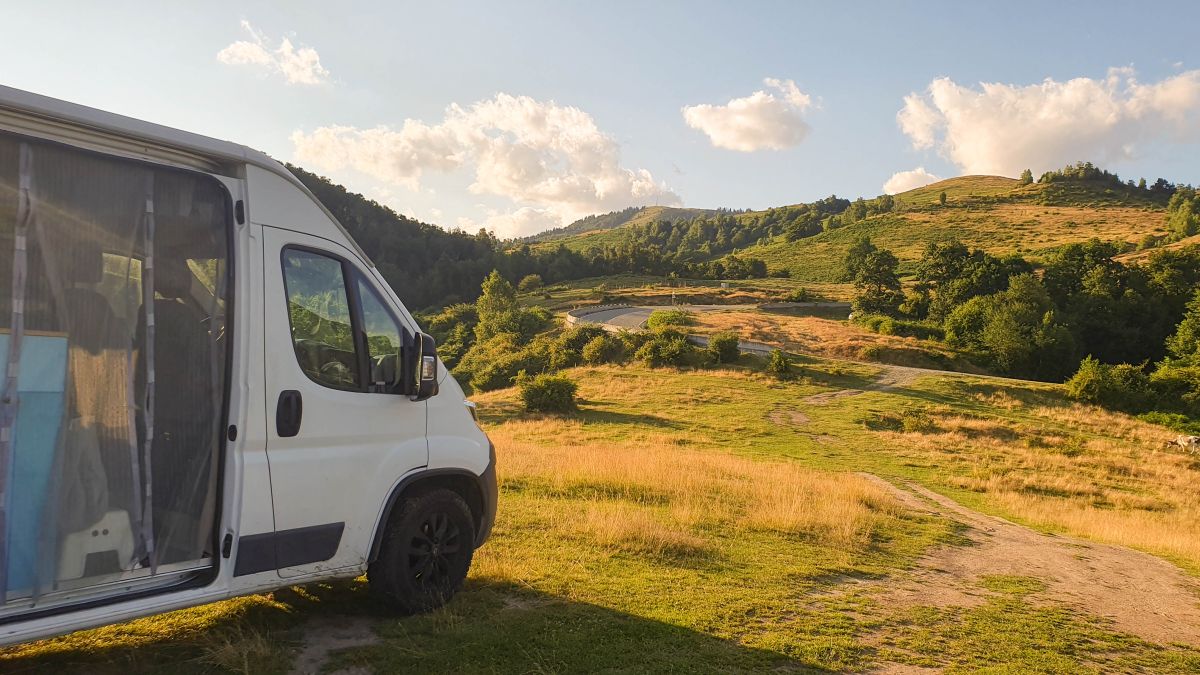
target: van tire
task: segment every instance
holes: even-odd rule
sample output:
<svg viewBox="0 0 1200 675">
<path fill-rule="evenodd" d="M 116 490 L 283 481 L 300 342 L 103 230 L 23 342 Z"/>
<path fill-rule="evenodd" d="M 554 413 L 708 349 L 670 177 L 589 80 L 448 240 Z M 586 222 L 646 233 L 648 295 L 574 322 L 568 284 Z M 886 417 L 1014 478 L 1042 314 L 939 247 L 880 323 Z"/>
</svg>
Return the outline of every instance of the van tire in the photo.
<svg viewBox="0 0 1200 675">
<path fill-rule="evenodd" d="M 441 607 L 459 590 L 467 574 L 473 554 L 475 537 L 475 526 L 469 506 L 459 494 L 447 489 L 437 489 L 404 499 L 390 518 L 376 560 L 368 566 L 368 581 L 372 593 L 405 613 L 420 613 Z"/>
</svg>

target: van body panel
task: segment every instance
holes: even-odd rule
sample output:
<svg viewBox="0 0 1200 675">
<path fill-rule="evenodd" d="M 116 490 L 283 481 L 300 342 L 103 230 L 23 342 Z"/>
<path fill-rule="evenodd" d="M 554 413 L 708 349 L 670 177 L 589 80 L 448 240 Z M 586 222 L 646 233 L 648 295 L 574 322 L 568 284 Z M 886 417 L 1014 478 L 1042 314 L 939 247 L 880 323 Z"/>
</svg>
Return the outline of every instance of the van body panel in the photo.
<svg viewBox="0 0 1200 675">
<path fill-rule="evenodd" d="M 343 232 L 320 205 L 296 189 L 293 184 L 277 174 L 252 165 L 246 167 L 246 180 L 250 197 L 246 204 L 248 220 L 253 223 L 300 232 L 335 242 L 354 251 L 354 256 L 365 262 L 365 257 Z"/>
<path fill-rule="evenodd" d="M 300 528 L 343 524 L 342 538 L 332 558 L 279 569 L 280 576 L 291 577 L 319 570 L 365 565 L 375 524 L 363 517 L 363 513 L 375 513 L 395 478 L 427 465 L 426 402 L 415 402 L 402 395 L 342 390 L 316 381 L 301 366 L 293 339 L 287 281 L 282 263 L 284 251 L 295 250 L 333 261 L 327 255 L 348 263 L 350 272 L 366 275 L 366 266 L 348 249 L 326 239 L 274 227 L 263 227 L 265 308 L 263 318 L 266 340 L 266 375 L 265 402 L 268 441 L 267 446 L 276 533 L 282 534 Z M 280 435 L 277 403 L 283 392 L 297 392 L 303 405 L 298 433 L 289 437 Z M 313 495 L 338 495 L 333 499 L 314 499 Z"/>
<path fill-rule="evenodd" d="M 235 368 L 231 395 L 241 399 L 242 417 L 231 416 L 229 424 L 237 427 L 237 439 L 229 443 L 228 457 L 239 469 L 241 477 L 238 503 L 229 511 L 233 515 L 223 531 L 233 537 L 274 532 L 274 518 L 271 494 L 269 466 L 266 453 L 266 411 L 262 393 L 266 375 L 264 360 L 265 351 L 263 324 L 257 318 L 263 316 L 262 230 L 248 222 L 237 227 L 239 289 L 238 314 L 240 330 L 236 336 L 240 351 L 235 353 Z M 246 355 L 239 359 L 238 353 Z"/>
<path fill-rule="evenodd" d="M 482 475 L 490 463 L 489 452 L 490 442 L 485 434 L 475 424 L 465 402 L 463 391 L 453 377 L 446 376 L 441 382 L 439 394 L 428 400 L 428 435 L 430 447 L 429 469 L 464 468 L 477 475 Z"/>
</svg>

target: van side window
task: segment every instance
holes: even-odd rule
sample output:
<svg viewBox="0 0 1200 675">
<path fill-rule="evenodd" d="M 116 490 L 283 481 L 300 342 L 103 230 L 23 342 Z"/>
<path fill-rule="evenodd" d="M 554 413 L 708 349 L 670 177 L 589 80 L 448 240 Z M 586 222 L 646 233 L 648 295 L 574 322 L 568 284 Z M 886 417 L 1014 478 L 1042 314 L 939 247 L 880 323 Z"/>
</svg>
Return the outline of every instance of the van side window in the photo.
<svg viewBox="0 0 1200 675">
<path fill-rule="evenodd" d="M 306 250 L 289 248 L 283 251 L 283 266 L 293 344 L 301 368 L 310 378 L 320 384 L 338 389 L 361 390 L 358 359 L 342 262 L 335 258 Z"/>
<path fill-rule="evenodd" d="M 395 377 L 404 331 L 374 287 L 360 273 L 357 277 L 357 287 L 361 303 L 363 324 L 370 359 L 372 384 L 384 387 L 395 381 Z"/>
</svg>

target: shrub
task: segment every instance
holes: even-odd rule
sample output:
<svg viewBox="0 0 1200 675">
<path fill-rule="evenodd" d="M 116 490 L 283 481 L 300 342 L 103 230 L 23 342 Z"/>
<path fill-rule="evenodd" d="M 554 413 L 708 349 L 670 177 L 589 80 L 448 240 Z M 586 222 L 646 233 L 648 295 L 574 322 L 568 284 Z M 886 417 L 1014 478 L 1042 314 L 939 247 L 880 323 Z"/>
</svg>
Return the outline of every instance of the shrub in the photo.
<svg viewBox="0 0 1200 675">
<path fill-rule="evenodd" d="M 620 339 L 604 333 L 594 338 L 585 345 L 581 351 L 582 362 L 592 365 L 606 363 L 619 362 L 623 358 L 626 348 Z"/>
<path fill-rule="evenodd" d="M 1149 379 L 1142 368 L 1130 364 L 1110 365 L 1101 363 L 1093 357 L 1087 357 L 1081 364 L 1079 370 L 1065 383 L 1068 396 L 1076 400 L 1094 403 L 1115 409 L 1133 412 L 1143 411 L 1153 405 L 1154 396 Z"/>
<path fill-rule="evenodd" d="M 737 361 L 740 356 L 740 351 L 739 346 L 740 342 L 739 338 L 735 333 L 726 331 L 713 334 L 709 339 L 707 350 L 715 362 L 720 363 L 732 363 Z"/>
<path fill-rule="evenodd" d="M 657 310 L 651 313 L 647 320 L 647 327 L 652 330 L 675 326 L 691 326 L 695 324 L 695 319 L 692 313 L 684 310 L 673 309 L 669 310 Z"/>
<path fill-rule="evenodd" d="M 776 349 L 770 353 L 767 365 L 767 372 L 778 379 L 782 380 L 789 379 L 793 376 L 790 360 L 782 350 Z"/>
<path fill-rule="evenodd" d="M 798 288 L 785 295 L 783 299 L 788 302 L 808 302 L 812 300 L 811 294 L 809 292 L 806 288 Z"/>
<path fill-rule="evenodd" d="M 635 352 L 635 358 L 644 362 L 650 367 L 695 365 L 698 360 L 699 350 L 687 340 L 686 336 L 672 329 L 668 328 L 654 331 L 649 339 Z"/>
<path fill-rule="evenodd" d="M 1200 365 L 1179 366 L 1168 363 L 1161 364 L 1150 377 L 1150 384 L 1157 397 L 1157 407 L 1162 410 L 1180 412 L 1200 419 Z"/>
<path fill-rule="evenodd" d="M 537 274 L 529 274 L 521 279 L 517 287 L 520 292 L 530 292 L 535 291 L 543 287 L 543 280 L 541 276 Z"/>
<path fill-rule="evenodd" d="M 575 397 L 578 387 L 576 383 L 564 375 L 552 374 L 541 374 L 533 377 L 522 374 L 518 379 L 521 398 L 528 412 L 570 413 L 577 409 Z"/>
<path fill-rule="evenodd" d="M 582 360 L 581 350 L 589 342 L 597 337 L 605 334 L 603 328 L 597 324 L 584 323 L 572 326 L 559 335 L 551 347 L 549 362 L 550 368 L 554 370 L 571 367 L 579 364 Z"/>
<path fill-rule="evenodd" d="M 453 372 L 462 381 L 466 381 L 473 390 L 486 391 L 511 386 L 520 372 L 538 373 L 548 369 L 551 344 L 544 336 L 525 345 L 517 334 L 503 333 L 483 342 L 475 344 L 461 359 Z"/>
<path fill-rule="evenodd" d="M 1168 413 L 1157 411 L 1151 411 L 1138 416 L 1139 419 L 1154 424 L 1160 425 L 1177 432 L 1185 434 L 1194 435 L 1200 434 L 1200 422 L 1179 413 Z"/>
</svg>

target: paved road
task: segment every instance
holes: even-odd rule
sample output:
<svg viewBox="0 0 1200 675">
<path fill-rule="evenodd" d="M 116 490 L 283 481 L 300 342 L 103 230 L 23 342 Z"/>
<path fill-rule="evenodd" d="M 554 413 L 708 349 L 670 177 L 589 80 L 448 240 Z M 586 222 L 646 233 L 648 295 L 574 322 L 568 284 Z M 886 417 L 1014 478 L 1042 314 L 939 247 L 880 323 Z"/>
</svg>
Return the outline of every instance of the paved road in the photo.
<svg viewBox="0 0 1200 675">
<path fill-rule="evenodd" d="M 646 321 L 653 311 L 667 309 L 677 309 L 694 312 L 703 312 L 727 310 L 754 310 L 758 305 L 750 304 L 737 304 L 733 305 L 682 305 L 673 307 L 663 306 L 621 307 L 582 316 L 579 320 L 583 322 L 597 323 L 623 329 L 633 329 L 645 327 Z"/>
</svg>

